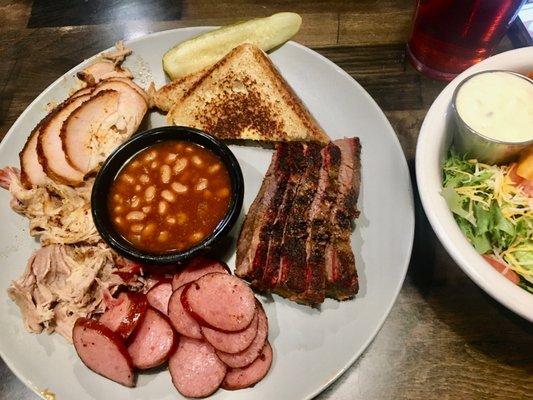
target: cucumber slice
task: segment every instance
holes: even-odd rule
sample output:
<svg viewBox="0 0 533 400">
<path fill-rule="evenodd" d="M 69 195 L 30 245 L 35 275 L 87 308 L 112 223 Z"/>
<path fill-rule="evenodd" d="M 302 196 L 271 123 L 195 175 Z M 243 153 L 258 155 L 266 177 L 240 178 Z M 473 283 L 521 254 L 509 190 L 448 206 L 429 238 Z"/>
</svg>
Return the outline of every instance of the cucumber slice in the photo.
<svg viewBox="0 0 533 400">
<path fill-rule="evenodd" d="M 235 47 L 243 43 L 253 43 L 265 51 L 269 50 L 284 43 L 297 33 L 301 25 L 302 19 L 297 13 L 284 12 L 275 14 L 269 17 L 255 19 L 219 28 L 198 36 L 179 44 L 168 51 L 163 58 L 163 70 L 174 80 L 198 71 L 215 63 L 221 59 Z"/>
</svg>

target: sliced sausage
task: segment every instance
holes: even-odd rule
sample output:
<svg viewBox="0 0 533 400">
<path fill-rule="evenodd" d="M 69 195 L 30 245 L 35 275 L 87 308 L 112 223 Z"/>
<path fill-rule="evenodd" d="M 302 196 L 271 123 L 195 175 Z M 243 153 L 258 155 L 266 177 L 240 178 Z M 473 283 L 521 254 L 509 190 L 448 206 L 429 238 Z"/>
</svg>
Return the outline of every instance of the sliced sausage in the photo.
<svg viewBox="0 0 533 400">
<path fill-rule="evenodd" d="M 255 298 L 253 293 L 249 286 L 241 279 L 231 275 L 216 273 L 212 273 L 203 276 L 197 280 L 189 284 L 184 291 L 182 297 L 182 302 L 184 307 L 201 325 L 224 331 L 239 331 L 245 329 L 251 322 L 254 317 L 256 311 Z"/>
<path fill-rule="evenodd" d="M 268 333 L 268 321 L 266 315 L 263 310 L 262 307 L 258 306 L 258 331 L 256 336 L 249 347 L 242 352 L 233 354 L 217 351 L 217 354 L 224 363 L 231 368 L 242 368 L 252 363 L 259 355 L 267 339 Z"/>
<path fill-rule="evenodd" d="M 244 330 L 237 332 L 224 332 L 206 327 L 202 327 L 202 333 L 205 339 L 217 350 L 228 353 L 237 353 L 242 351 L 249 347 L 257 334 L 258 328 L 258 315 L 257 311 L 249 326 Z"/>
<path fill-rule="evenodd" d="M 149 308 L 146 313 L 138 328 L 135 332 L 127 348 L 129 354 L 135 367 L 141 369 L 149 369 L 160 365 L 165 362 L 168 358 L 175 345 L 177 338 L 170 324 L 164 316 L 154 309 Z"/>
<path fill-rule="evenodd" d="M 229 268 L 225 264 L 218 261 L 202 257 L 197 257 L 190 261 L 189 261 L 179 273 L 175 275 L 172 281 L 172 286 L 174 290 L 186 284 L 198 279 L 204 275 L 217 272 L 230 274 Z"/>
<path fill-rule="evenodd" d="M 79 318 L 75 323 L 72 334 L 73 342 L 75 348 L 78 355 L 84 364 L 94 372 L 125 386 L 132 387 L 135 385 L 135 378 L 132 361 L 124 344 L 119 336 L 97 321 L 86 318 Z"/>
<path fill-rule="evenodd" d="M 249 365 L 243 368 L 229 369 L 221 386 L 223 388 L 229 390 L 237 390 L 253 386 L 265 377 L 271 366 L 273 358 L 272 348 L 267 340 L 257 359 Z"/>
<path fill-rule="evenodd" d="M 206 342 L 186 337 L 182 337 L 176 350 L 169 360 L 169 369 L 173 383 L 176 388 L 183 396 L 196 398 L 208 396 L 216 391 L 225 377 L 226 371 L 226 367 L 217 356 L 212 346 Z"/>
<path fill-rule="evenodd" d="M 99 322 L 118 334 L 124 339 L 127 339 L 135 329 L 146 311 L 148 304 L 146 298 L 143 294 L 131 292 L 124 292 L 119 295 L 118 300 L 115 306 L 107 310 L 101 317 Z"/>
<path fill-rule="evenodd" d="M 166 315 L 168 315 L 168 306 L 169 300 L 173 292 L 171 283 L 167 281 L 161 281 L 151 288 L 146 295 L 148 303 L 153 307 L 161 312 Z"/>
<path fill-rule="evenodd" d="M 168 307 L 168 315 L 174 329 L 179 333 L 190 338 L 201 339 L 203 338 L 200 328 L 200 326 L 196 321 L 183 307 L 181 300 L 182 293 L 185 287 L 183 286 L 173 292 L 169 300 Z"/>
</svg>

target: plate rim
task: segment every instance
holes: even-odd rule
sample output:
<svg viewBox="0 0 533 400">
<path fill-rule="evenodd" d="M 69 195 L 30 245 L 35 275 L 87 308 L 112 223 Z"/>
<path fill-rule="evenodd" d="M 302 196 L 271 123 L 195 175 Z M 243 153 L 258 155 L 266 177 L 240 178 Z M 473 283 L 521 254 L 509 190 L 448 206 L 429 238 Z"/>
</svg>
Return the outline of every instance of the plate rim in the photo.
<svg viewBox="0 0 533 400">
<path fill-rule="evenodd" d="M 405 173 L 408 211 L 408 226 L 405 227 L 408 246 L 405 249 L 405 259 L 398 263 L 398 267 L 401 267 L 401 278 L 393 291 L 392 296 L 376 326 L 368 337 L 348 361 L 333 375 L 326 381 L 320 384 L 316 390 L 302 398 L 308 400 L 314 398 L 325 390 L 343 375 L 361 356 L 368 348 L 383 326 L 397 300 L 404 283 L 410 263 L 414 244 L 415 224 L 415 207 L 412 181 L 406 157 L 396 132 L 382 109 L 358 81 L 331 60 L 314 50 L 295 41 L 290 40 L 273 50 L 288 44 L 295 46 L 326 63 L 358 89 L 370 105 L 375 109 L 386 128 L 381 134 L 389 136 L 389 141 L 400 155 L 400 169 Z M 79 63 L 64 73 L 51 83 L 32 101 L 26 107 L 14 122 L 0 143 L 0 153 L 4 148 L 8 138 L 15 133 L 15 127 L 20 120 L 24 119 L 33 107 L 46 96 L 53 88 L 98 57 L 104 52 L 110 51 L 114 45 L 97 53 Z M 171 32 L 178 32 L 214 29 L 218 27 L 208 25 L 177 28 L 148 33 L 122 42 L 126 45 L 144 40 L 148 37 L 153 38 Z M 0 347 L 0 356 L 9 368 L 21 382 L 38 396 L 42 397 L 41 391 L 33 385 L 30 378 L 25 377 L 13 364 L 11 359 L 6 358 L 2 349 Z"/>
<path fill-rule="evenodd" d="M 442 181 L 441 168 L 437 166 L 439 181 L 435 180 L 435 162 L 440 165 L 441 161 L 441 151 L 440 146 L 445 145 L 448 135 L 445 131 L 439 134 L 439 142 L 435 144 L 435 133 L 432 124 L 447 117 L 453 90 L 462 80 L 476 72 L 493 68 L 492 63 L 499 62 L 510 64 L 509 60 L 518 55 L 533 56 L 533 47 L 524 47 L 503 52 L 492 56 L 472 66 L 453 79 L 441 92 L 433 102 L 423 121 L 417 142 L 415 166 L 417 186 L 424 210 L 433 229 L 446 251 L 471 280 L 486 293 L 505 307 L 527 320 L 533 323 L 533 295 L 507 280 L 486 262 L 475 250 L 462 233 L 440 193 L 442 189 Z"/>
</svg>

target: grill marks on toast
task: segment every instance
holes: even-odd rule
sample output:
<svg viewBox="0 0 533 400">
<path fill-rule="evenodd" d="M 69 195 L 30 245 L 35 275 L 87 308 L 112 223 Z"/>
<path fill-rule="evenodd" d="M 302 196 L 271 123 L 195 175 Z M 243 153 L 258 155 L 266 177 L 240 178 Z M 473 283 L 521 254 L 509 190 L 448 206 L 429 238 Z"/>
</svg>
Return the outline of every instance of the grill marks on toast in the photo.
<svg viewBox="0 0 533 400">
<path fill-rule="evenodd" d="M 346 139 L 331 143 L 324 147 L 313 143 L 291 143 L 278 146 L 260 191 L 250 209 L 242 228 L 238 243 L 236 275 L 250 281 L 255 288 L 267 292 L 274 292 L 297 302 L 310 305 L 320 304 L 326 296 L 341 300 L 353 297 L 358 289 L 354 257 L 350 244 L 351 222 L 358 214 L 356 206 L 360 181 L 359 162 L 360 143 L 355 139 Z"/>
<path fill-rule="evenodd" d="M 187 125 L 202 129 L 222 139 L 244 139 L 270 142 L 285 141 L 312 141 L 326 143 L 330 140 L 308 110 L 274 66 L 267 55 L 259 48 L 250 44 L 244 44 L 237 47 L 203 74 L 199 79 L 195 80 L 185 94 L 180 93 L 183 83 L 177 83 L 179 95 L 167 115 L 167 122 L 178 125 Z"/>
</svg>

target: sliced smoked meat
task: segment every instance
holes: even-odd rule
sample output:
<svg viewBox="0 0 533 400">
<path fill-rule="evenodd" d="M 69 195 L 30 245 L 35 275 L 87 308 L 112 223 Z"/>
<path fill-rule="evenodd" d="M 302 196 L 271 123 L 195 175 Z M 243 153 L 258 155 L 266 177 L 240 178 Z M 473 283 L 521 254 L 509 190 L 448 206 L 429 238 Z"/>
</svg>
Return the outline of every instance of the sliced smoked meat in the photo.
<svg viewBox="0 0 533 400">
<path fill-rule="evenodd" d="M 43 168 L 47 176 L 57 182 L 72 185 L 78 185 L 83 182 L 84 174 L 71 166 L 67 160 L 63 147 L 60 134 L 62 125 L 72 112 L 78 108 L 81 104 L 90 98 L 91 94 L 85 94 L 66 101 L 55 109 L 43 123 L 38 136 L 37 151 L 39 161 Z"/>
<path fill-rule="evenodd" d="M 172 280 L 172 288 L 175 290 L 186 284 L 196 280 L 202 276 L 211 273 L 224 273 L 229 274 L 230 272 L 229 268 L 223 263 L 217 260 L 201 257 L 196 257 L 185 264 L 181 270 L 175 274 Z"/>
<path fill-rule="evenodd" d="M 228 353 L 217 351 L 219 357 L 229 368 L 241 368 L 247 366 L 257 359 L 261 352 L 262 348 L 263 348 L 268 336 L 268 319 L 262 307 L 259 302 L 257 302 L 258 326 L 257 334 L 248 348 L 238 353 Z"/>
<path fill-rule="evenodd" d="M 231 275 L 216 273 L 212 273 L 203 276 L 197 280 L 188 284 L 185 288 L 181 297 L 183 306 L 198 322 L 201 325 L 224 331 L 233 332 L 242 330 L 249 326 L 255 316 L 256 310 L 255 298 L 253 292 L 250 288 L 243 280 Z"/>
<path fill-rule="evenodd" d="M 267 340 L 256 360 L 246 367 L 233 369 L 229 369 L 221 386 L 223 389 L 230 390 L 237 390 L 253 386 L 264 378 L 268 372 L 271 366 L 273 358 L 272 348 Z"/>
<path fill-rule="evenodd" d="M 307 167 L 292 204 L 283 234 L 279 276 L 274 292 L 278 293 L 291 299 L 306 303 L 306 299 L 298 296 L 307 289 L 312 277 L 307 271 L 306 254 L 306 241 L 308 236 L 309 218 L 309 212 L 318 187 L 319 173 L 322 162 L 320 145 L 309 143 L 306 148 L 305 155 L 307 162 Z M 324 291 L 323 285 L 309 289 L 320 293 Z M 312 274 L 319 274 L 321 271 L 311 271 Z"/>
<path fill-rule="evenodd" d="M 237 353 L 246 349 L 252 342 L 257 334 L 258 328 L 258 314 L 256 311 L 254 318 L 247 328 L 241 331 L 235 332 L 225 332 L 207 327 L 203 327 L 201 328 L 204 338 L 217 350 L 228 353 Z"/>
<path fill-rule="evenodd" d="M 70 114 L 61 127 L 61 138 L 66 156 L 70 165 L 85 175 L 86 174 L 96 169 L 102 159 L 99 155 L 98 147 L 98 143 L 94 140 L 103 123 L 112 115 L 117 113 L 119 101 L 120 93 L 114 90 L 104 90 L 99 92 L 84 102 Z"/>
<path fill-rule="evenodd" d="M 19 155 L 21 170 L 21 181 L 26 188 L 30 188 L 33 186 L 43 185 L 47 182 L 48 178 L 39 160 L 37 149 L 38 140 L 43 120 L 32 131 Z"/>
<path fill-rule="evenodd" d="M 100 318 L 99 322 L 119 335 L 124 339 L 128 338 L 143 318 L 148 306 L 146 298 L 143 294 L 132 292 L 122 292 L 115 301 L 107 301 L 113 304 Z"/>
<path fill-rule="evenodd" d="M 132 78 L 132 75 L 130 71 L 117 65 L 113 62 L 109 60 L 101 60 L 101 61 L 93 63 L 77 73 L 77 77 L 81 80 L 87 83 L 87 85 L 92 86 L 98 83 L 103 80 L 110 78 L 120 77 L 127 78 Z"/>
<path fill-rule="evenodd" d="M 203 338 L 199 323 L 184 309 L 181 299 L 183 291 L 186 286 L 181 286 L 173 292 L 169 300 L 168 309 L 168 316 L 175 330 L 182 335 L 192 338 L 199 339 Z"/>
<path fill-rule="evenodd" d="M 251 282 L 253 286 L 260 283 L 263 273 L 263 267 L 267 257 L 268 247 L 268 240 L 270 236 L 272 225 L 275 220 L 279 207 L 282 202 L 290 171 L 290 152 L 292 147 L 285 143 L 277 145 L 273 158 L 258 195 L 253 203 L 242 227 L 237 248 L 236 275 Z"/>
<path fill-rule="evenodd" d="M 154 308 L 166 315 L 168 315 L 168 304 L 173 291 L 171 283 L 168 281 L 162 280 L 156 284 L 147 292 L 146 297 L 149 304 Z"/>
<path fill-rule="evenodd" d="M 350 235 L 352 230 L 351 221 L 358 215 L 357 204 L 361 177 L 360 172 L 360 144 L 358 138 L 350 138 L 332 142 L 339 147 L 341 154 L 341 161 L 339 169 L 339 186 L 337 198 L 331 214 L 332 228 L 332 237 L 326 248 L 326 296 L 339 300 L 344 300 L 352 297 L 358 292 L 358 282 L 354 256 L 351 248 Z"/>
<path fill-rule="evenodd" d="M 186 337 L 181 337 L 177 349 L 171 356 L 169 360 L 169 369 L 173 383 L 176 388 L 183 396 L 195 398 L 204 397 L 208 396 L 217 390 L 225 377 L 227 369 L 225 365 L 217 356 L 212 346 L 207 342 Z"/>
<path fill-rule="evenodd" d="M 105 326 L 94 320 L 86 318 L 80 318 L 76 321 L 72 333 L 73 343 L 79 357 L 86 366 L 93 371 L 105 377 L 125 386 L 132 387 L 135 385 L 135 378 L 132 361 L 128 352 L 120 337 Z"/>
</svg>

